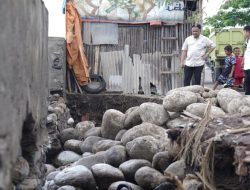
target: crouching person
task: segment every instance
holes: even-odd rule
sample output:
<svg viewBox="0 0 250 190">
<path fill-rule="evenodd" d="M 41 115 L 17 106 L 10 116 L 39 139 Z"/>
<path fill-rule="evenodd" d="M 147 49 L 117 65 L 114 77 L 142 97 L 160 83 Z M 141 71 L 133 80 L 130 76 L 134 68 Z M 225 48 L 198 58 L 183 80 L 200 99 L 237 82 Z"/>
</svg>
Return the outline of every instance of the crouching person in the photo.
<svg viewBox="0 0 250 190">
<path fill-rule="evenodd" d="M 232 47 L 231 45 L 227 45 L 224 49 L 226 56 L 224 62 L 224 68 L 222 72 L 217 79 L 217 80 L 214 85 L 213 90 L 215 90 L 218 86 L 219 84 L 224 85 L 224 87 L 233 87 L 234 83 L 233 75 L 236 63 L 236 59 L 234 55 L 232 53 Z"/>
</svg>

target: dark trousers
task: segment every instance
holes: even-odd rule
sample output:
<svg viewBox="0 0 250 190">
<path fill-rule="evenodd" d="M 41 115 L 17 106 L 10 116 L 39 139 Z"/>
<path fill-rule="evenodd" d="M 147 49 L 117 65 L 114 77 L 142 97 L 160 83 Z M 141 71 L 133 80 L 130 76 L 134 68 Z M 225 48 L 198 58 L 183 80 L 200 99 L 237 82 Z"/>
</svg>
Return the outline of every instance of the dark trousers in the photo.
<svg viewBox="0 0 250 190">
<path fill-rule="evenodd" d="M 222 73 L 223 69 L 224 68 L 217 68 L 216 67 L 215 72 L 216 76 L 215 74 L 216 78 L 215 81 L 216 81 L 221 73 Z"/>
<path fill-rule="evenodd" d="M 250 95 L 250 69 L 248 70 L 243 71 L 245 72 L 245 95 Z"/>
<path fill-rule="evenodd" d="M 201 66 L 195 67 L 193 67 L 185 66 L 184 71 L 184 86 L 190 86 L 190 83 L 193 76 L 194 76 L 194 84 L 192 85 L 200 85 L 201 83 L 201 75 L 204 65 Z"/>
</svg>

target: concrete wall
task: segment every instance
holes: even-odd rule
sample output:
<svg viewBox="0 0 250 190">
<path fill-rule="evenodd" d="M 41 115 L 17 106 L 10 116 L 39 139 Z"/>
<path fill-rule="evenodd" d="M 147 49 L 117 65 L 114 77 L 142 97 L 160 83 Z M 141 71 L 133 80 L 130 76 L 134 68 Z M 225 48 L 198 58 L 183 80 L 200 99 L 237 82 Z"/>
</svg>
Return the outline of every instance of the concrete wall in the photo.
<svg viewBox="0 0 250 190">
<path fill-rule="evenodd" d="M 43 120 L 45 116 L 47 107 L 48 87 L 48 80 L 47 39 L 48 29 L 47 25 L 48 21 L 47 12 L 41 0 L 8 0 L 6 1 L 0 0 L 0 26 L 1 30 L 0 37 L 0 117 L 0 189 L 6 190 L 13 189 L 11 180 L 12 176 L 11 170 L 18 156 L 23 156 L 29 163 L 31 168 L 29 176 L 36 178 L 42 177 L 41 168 L 42 150 L 41 148 Z"/>
<path fill-rule="evenodd" d="M 49 65 L 50 75 L 49 82 L 50 90 L 51 92 L 55 92 L 55 91 L 61 94 L 65 94 L 65 90 L 66 72 L 66 42 L 64 38 L 52 37 L 50 37 L 48 43 L 48 48 L 49 56 L 48 54 Z"/>
</svg>

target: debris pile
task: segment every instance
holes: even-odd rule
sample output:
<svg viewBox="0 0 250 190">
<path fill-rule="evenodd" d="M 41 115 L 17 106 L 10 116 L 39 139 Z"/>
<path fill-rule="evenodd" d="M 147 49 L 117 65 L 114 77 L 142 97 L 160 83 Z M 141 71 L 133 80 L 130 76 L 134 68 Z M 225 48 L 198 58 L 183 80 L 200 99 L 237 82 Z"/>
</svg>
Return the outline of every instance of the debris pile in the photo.
<svg viewBox="0 0 250 190">
<path fill-rule="evenodd" d="M 228 184 L 231 190 L 235 188 L 228 183 L 220 184 L 220 178 L 228 179 L 231 183 L 231 176 L 238 176 L 235 186 L 247 189 L 249 181 L 250 135 L 250 99 L 231 89 L 223 89 L 219 91 L 214 91 L 198 86 L 192 86 L 172 90 L 165 97 L 162 105 L 146 102 L 137 107 L 130 108 L 125 113 L 112 109 L 108 110 L 104 113 L 101 127 L 96 126 L 93 121 L 83 121 L 75 125 L 70 121 L 71 128 L 62 129 L 56 138 L 62 146 L 56 150 L 57 154 L 53 154 L 46 166 L 47 170 L 46 182 L 43 188 L 45 190 L 72 190 L 77 189 L 100 190 L 114 190 L 127 186 L 134 190 L 159 190 L 164 189 L 173 190 L 227 189 Z M 225 175 L 226 168 L 232 169 L 234 173 Z M 222 175 L 219 170 L 224 171 Z"/>
</svg>

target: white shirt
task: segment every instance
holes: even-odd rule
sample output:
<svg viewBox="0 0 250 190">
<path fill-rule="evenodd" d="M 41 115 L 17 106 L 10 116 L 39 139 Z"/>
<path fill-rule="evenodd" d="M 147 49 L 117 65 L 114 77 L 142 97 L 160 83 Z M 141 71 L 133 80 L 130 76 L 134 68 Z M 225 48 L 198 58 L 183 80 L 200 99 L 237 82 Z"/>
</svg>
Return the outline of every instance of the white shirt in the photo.
<svg viewBox="0 0 250 190">
<path fill-rule="evenodd" d="M 200 37 L 195 39 L 193 35 L 186 38 L 182 48 L 182 50 L 187 50 L 187 56 L 185 65 L 192 67 L 201 66 L 205 64 L 205 60 L 202 57 L 206 52 L 208 48 L 214 48 L 216 47 L 214 43 L 208 38 L 202 35 L 198 36 Z"/>
<path fill-rule="evenodd" d="M 244 56 L 244 70 L 249 70 L 250 68 L 250 40 L 248 40 L 247 46 Z"/>
</svg>

